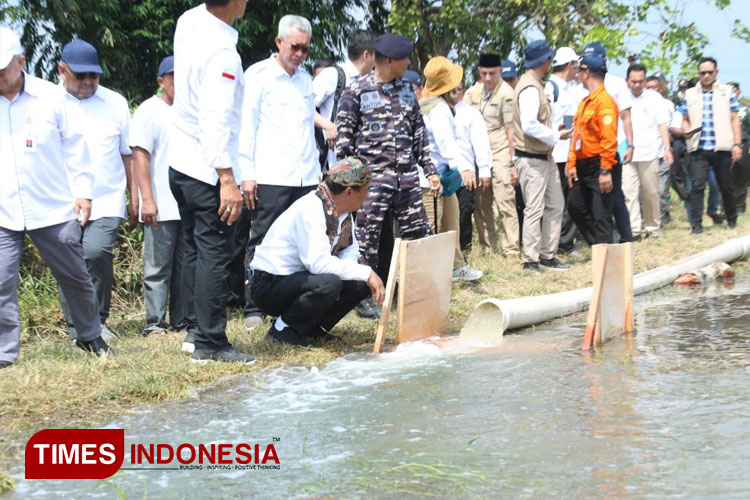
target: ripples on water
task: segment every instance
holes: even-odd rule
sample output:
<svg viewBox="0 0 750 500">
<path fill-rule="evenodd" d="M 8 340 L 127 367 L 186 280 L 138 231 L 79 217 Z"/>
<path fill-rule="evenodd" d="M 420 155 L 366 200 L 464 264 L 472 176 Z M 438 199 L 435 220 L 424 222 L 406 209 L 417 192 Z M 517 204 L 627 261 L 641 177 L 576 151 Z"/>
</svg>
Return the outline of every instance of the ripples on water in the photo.
<svg viewBox="0 0 750 500">
<path fill-rule="evenodd" d="M 126 492 L 127 498 L 505 498 L 750 498 L 750 280 L 743 278 L 734 287 L 691 290 L 671 289 L 668 294 L 636 300 L 636 333 L 630 339 L 616 338 L 594 355 L 581 355 L 582 322 L 542 327 L 507 336 L 500 348 L 468 356 L 426 344 L 407 345 L 376 358 L 362 353 L 335 360 L 321 369 L 283 368 L 268 373 L 261 379 L 210 393 L 200 400 L 159 407 L 112 424 L 126 429 L 126 443 L 269 442 L 272 436 L 282 437 L 277 447 L 281 471 L 122 472 L 107 482 L 40 481 L 19 483 L 13 498 L 113 498 L 115 484 Z"/>
</svg>

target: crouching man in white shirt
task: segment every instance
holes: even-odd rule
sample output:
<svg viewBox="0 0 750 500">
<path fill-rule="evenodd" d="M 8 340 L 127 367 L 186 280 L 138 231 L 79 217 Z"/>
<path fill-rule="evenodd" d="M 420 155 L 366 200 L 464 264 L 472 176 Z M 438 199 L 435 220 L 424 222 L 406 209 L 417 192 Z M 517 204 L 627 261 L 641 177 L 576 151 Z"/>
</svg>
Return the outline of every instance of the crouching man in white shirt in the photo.
<svg viewBox="0 0 750 500">
<path fill-rule="evenodd" d="M 371 174 L 369 169 L 358 157 L 348 157 L 338 161 L 330 170 L 326 180 L 320 183 L 315 191 L 307 194 L 295 202 L 273 223 L 256 251 L 250 266 L 252 277 L 252 298 L 263 313 L 277 318 L 265 339 L 309 348 L 311 339 L 331 340 L 336 338 L 328 333 L 338 322 L 363 299 L 371 295 L 380 305 L 384 298 L 384 287 L 380 278 L 369 266 L 358 263 L 359 250 L 354 231 L 353 213 L 359 209 L 367 196 Z"/>
</svg>

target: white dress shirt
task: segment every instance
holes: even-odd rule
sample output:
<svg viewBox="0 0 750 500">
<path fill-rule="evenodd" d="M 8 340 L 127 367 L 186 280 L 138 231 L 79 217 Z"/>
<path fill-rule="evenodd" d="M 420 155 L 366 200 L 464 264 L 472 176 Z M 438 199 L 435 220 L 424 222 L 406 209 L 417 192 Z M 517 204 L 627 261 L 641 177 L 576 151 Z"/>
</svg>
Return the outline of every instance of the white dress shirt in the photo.
<svg viewBox="0 0 750 500">
<path fill-rule="evenodd" d="M 663 102 L 662 96 L 655 91 L 644 89 L 640 96 L 631 95 L 632 100 L 631 115 L 634 139 L 634 149 L 632 161 L 651 161 L 659 158 L 662 152 L 663 144 L 658 125 L 668 125 L 670 118 L 669 114 Z"/>
<path fill-rule="evenodd" d="M 121 155 L 130 155 L 129 138 L 131 116 L 128 104 L 125 98 L 116 92 L 99 85 L 94 95 L 86 99 L 80 100 L 66 92 L 66 98 L 69 102 L 77 103 L 86 119 L 73 125 L 82 131 L 88 147 L 95 176 L 93 191 L 91 221 L 104 217 L 126 217 L 125 207 L 127 180 L 125 167 Z"/>
<path fill-rule="evenodd" d="M 467 171 L 474 172 L 474 165 L 466 160 L 461 150 L 457 133 L 454 116 L 448 104 L 441 99 L 430 112 L 424 115 L 424 120 L 430 145 L 430 154 L 439 176 L 448 168 L 462 172 Z M 429 186 L 420 166 L 419 170 L 421 180 L 420 184 L 424 187 Z"/>
<path fill-rule="evenodd" d="M 219 180 L 215 169 L 233 168 L 236 183 L 240 184 L 240 173 L 237 162 L 238 133 L 240 129 L 244 79 L 240 57 L 236 50 L 238 34 L 235 29 L 207 11 L 204 3 L 182 14 L 177 22 L 174 40 L 175 71 L 174 75 L 175 99 L 173 104 L 174 124 L 170 131 L 170 166 L 183 174 L 215 186 Z"/>
<path fill-rule="evenodd" d="M 323 69 L 313 80 L 313 87 L 315 106 L 320 110 L 320 114 L 335 123 L 336 116 L 332 116 L 333 103 L 338 82 L 338 70 L 334 67 Z M 360 72 L 348 58 L 345 62 L 339 65 L 345 73 L 345 83 L 344 88 L 347 88 L 360 77 Z M 335 150 L 329 149 L 328 156 L 329 167 L 336 163 L 336 155 Z"/>
<path fill-rule="evenodd" d="M 622 119 L 622 111 L 632 108 L 632 94 L 626 82 L 623 78 L 607 73 L 604 80 L 605 88 L 606 92 L 614 99 L 619 111 L 618 126 L 618 131 L 617 135 L 618 143 L 622 143 L 626 138 L 625 130 Z"/>
<path fill-rule="evenodd" d="M 291 77 L 276 60 L 277 55 L 273 55 L 267 59 L 250 66 L 245 73 L 247 87 L 242 106 L 242 122 L 239 158 L 243 180 L 255 180 L 258 184 L 281 186 L 310 186 L 319 183 L 321 174 L 314 134 L 314 98 L 311 75 L 299 67 Z"/>
<path fill-rule="evenodd" d="M 169 184 L 169 132 L 173 124 L 172 107 L 158 96 L 152 96 L 141 104 L 136 110 L 133 116 L 130 143 L 131 147 L 139 147 L 150 154 L 151 186 L 154 199 L 158 209 L 157 221 L 165 221 L 180 220 L 178 205 L 171 191 Z"/>
<path fill-rule="evenodd" d="M 539 109 L 541 104 L 539 92 L 536 87 L 530 86 L 521 91 L 518 98 L 521 126 L 523 133 L 541 141 L 550 146 L 555 146 L 559 139 L 560 132 L 544 125 L 538 120 Z"/>
<path fill-rule="evenodd" d="M 75 220 L 73 198 L 91 199 L 94 180 L 94 173 L 83 134 L 79 128 L 75 128 L 70 125 L 81 120 L 79 108 L 69 104 L 64 97 L 64 90 L 49 82 L 24 73 L 24 87 L 11 101 L 0 95 L 0 227 L 14 231 L 33 230 Z"/>
<path fill-rule="evenodd" d="M 326 232 L 326 221 L 322 202 L 314 191 L 305 195 L 295 202 L 273 222 L 260 245 L 256 248 L 255 255 L 250 265 L 252 269 L 259 270 L 279 276 L 286 276 L 296 272 L 307 271 L 314 275 L 327 274 L 335 274 L 343 280 L 351 280 L 368 281 L 371 271 L 370 267 L 358 263 L 359 249 L 354 232 L 354 222 L 352 226 L 352 245 L 344 249 L 336 257 L 331 254 L 341 232 L 341 224 L 350 214 L 343 214 L 339 216 L 338 234 L 332 246 Z"/>
<path fill-rule="evenodd" d="M 552 110 L 552 118 L 553 130 L 559 130 L 560 126 L 564 124 L 564 116 L 574 116 L 578 108 L 573 108 L 573 103 L 574 99 L 570 90 L 570 82 L 568 82 L 558 76 L 553 74 L 549 79 L 545 86 L 545 93 Z M 557 141 L 552 153 L 553 159 L 556 163 L 563 163 L 567 162 L 570 146 L 570 139 L 566 139 Z M 549 82 L 553 82 L 558 86 L 557 99 L 555 100 L 554 86 Z"/>
<path fill-rule="evenodd" d="M 455 108 L 455 120 L 456 130 L 459 141 L 460 147 L 466 163 L 477 166 L 479 178 L 491 178 L 492 153 L 486 125 L 483 117 L 480 111 L 476 108 L 467 104 L 462 101 L 457 104 Z"/>
</svg>

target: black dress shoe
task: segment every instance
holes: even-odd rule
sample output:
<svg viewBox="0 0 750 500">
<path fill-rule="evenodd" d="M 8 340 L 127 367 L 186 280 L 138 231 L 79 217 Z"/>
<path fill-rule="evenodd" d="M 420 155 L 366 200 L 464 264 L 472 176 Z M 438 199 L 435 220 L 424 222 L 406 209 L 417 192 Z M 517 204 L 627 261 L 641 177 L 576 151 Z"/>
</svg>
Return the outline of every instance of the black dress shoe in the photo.
<svg viewBox="0 0 750 500">
<path fill-rule="evenodd" d="M 309 342 L 297 334 L 292 328 L 287 326 L 283 330 L 279 330 L 273 325 L 267 334 L 265 340 L 267 341 L 283 343 L 306 348 L 311 348 L 312 346 Z"/>
<path fill-rule="evenodd" d="M 702 234 L 703 230 L 702 231 L 702 227 L 695 226 L 691 228 L 691 234 L 695 235 Z"/>
<path fill-rule="evenodd" d="M 0 360 L 0 369 L 12 366 L 14 363 L 14 362 L 6 360 Z"/>
<path fill-rule="evenodd" d="M 715 225 L 721 225 L 724 221 L 725 219 L 723 214 L 708 214 L 708 215 L 712 220 Z"/>
<path fill-rule="evenodd" d="M 538 275 L 542 274 L 542 271 L 540 267 L 538 262 L 524 262 L 523 264 L 523 268 L 524 270 L 533 272 L 533 273 Z"/>
<path fill-rule="evenodd" d="M 338 336 L 331 334 L 327 332 L 320 326 L 316 326 L 311 333 L 306 336 L 312 342 L 334 343 L 339 342 L 343 342 L 342 338 Z"/>
<path fill-rule="evenodd" d="M 76 338 L 75 345 L 82 349 L 90 352 L 98 356 L 111 356 L 115 355 L 115 353 L 102 338 L 101 336 L 89 341 L 82 341 Z"/>
</svg>

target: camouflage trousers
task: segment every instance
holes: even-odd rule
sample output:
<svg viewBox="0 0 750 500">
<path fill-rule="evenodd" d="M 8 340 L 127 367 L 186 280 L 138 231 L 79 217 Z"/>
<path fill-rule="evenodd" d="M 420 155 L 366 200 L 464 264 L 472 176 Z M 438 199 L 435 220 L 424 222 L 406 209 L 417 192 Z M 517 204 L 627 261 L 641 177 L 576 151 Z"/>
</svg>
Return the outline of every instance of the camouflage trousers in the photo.
<svg viewBox="0 0 750 500">
<path fill-rule="evenodd" d="M 357 215 L 356 235 L 362 260 L 373 269 L 377 269 L 379 241 L 385 215 L 391 210 L 398 225 L 400 237 L 408 240 L 421 238 L 431 234 L 431 230 L 422 200 L 422 196 L 416 172 L 404 174 L 387 171 L 383 173 L 373 173 L 369 188 L 368 195 Z"/>
</svg>

